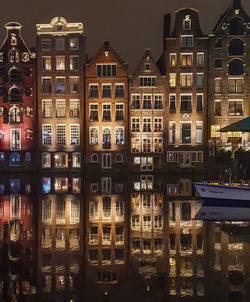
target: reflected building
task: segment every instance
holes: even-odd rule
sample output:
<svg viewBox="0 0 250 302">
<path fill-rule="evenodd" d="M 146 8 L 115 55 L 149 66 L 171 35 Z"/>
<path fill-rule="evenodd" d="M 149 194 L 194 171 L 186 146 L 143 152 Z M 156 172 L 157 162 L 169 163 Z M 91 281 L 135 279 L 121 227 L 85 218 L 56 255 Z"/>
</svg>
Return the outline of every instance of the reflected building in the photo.
<svg viewBox="0 0 250 302">
<path fill-rule="evenodd" d="M 100 174 L 100 177 L 92 176 L 88 177 L 88 182 L 86 186 L 86 220 L 85 225 L 86 229 L 85 234 L 85 253 L 86 267 L 85 271 L 87 298 L 92 299 L 106 295 L 113 291 L 114 285 L 121 286 L 125 279 L 128 260 L 128 252 L 127 248 L 128 244 L 128 227 L 127 222 L 128 218 L 127 205 L 127 185 L 124 179 L 124 175 L 117 175 L 113 176 Z"/>
<path fill-rule="evenodd" d="M 130 144 L 131 162 L 132 168 L 138 171 L 153 171 L 155 167 L 156 169 L 162 168 L 164 159 L 163 154 L 166 135 L 164 132 L 166 128 L 164 125 L 164 113 L 166 101 L 165 84 L 165 77 L 162 76 L 153 58 L 149 49 L 146 49 L 145 52 L 132 76 L 130 76 L 129 83 L 129 88 L 130 100 L 129 104 L 130 122 Z"/>
<path fill-rule="evenodd" d="M 52 177 L 39 176 L 38 209 L 38 259 L 37 263 L 38 273 L 38 291 L 42 298 L 51 301 L 59 300 L 62 301 L 80 301 L 81 292 L 82 264 L 83 213 L 82 209 L 83 203 L 83 193 L 80 176 L 72 176 L 60 174 Z"/>
<path fill-rule="evenodd" d="M 165 15 L 164 32 L 164 48 L 163 53 L 159 61 L 159 65 L 163 74 L 166 75 L 166 87 L 168 95 L 166 104 L 165 117 L 164 117 L 167 122 L 168 141 L 167 148 L 167 162 L 168 166 L 186 168 L 193 166 L 201 165 L 205 159 L 205 155 L 207 138 L 207 93 L 208 89 L 207 85 L 208 79 L 208 37 L 202 33 L 199 23 L 198 10 L 183 8 L 176 11 L 174 28 L 170 32 L 170 15 Z"/>
<path fill-rule="evenodd" d="M 168 260 L 168 294 L 172 297 L 173 301 L 177 301 L 181 298 L 193 297 L 197 299 L 197 301 L 203 301 L 205 294 L 205 279 L 207 259 L 206 258 L 206 239 L 207 233 L 202 221 L 193 220 L 201 205 L 198 199 L 192 196 L 192 184 L 191 179 L 183 178 L 176 181 L 174 181 L 167 183 L 167 214 L 168 218 L 165 226 L 167 239 L 167 252 L 166 257 Z"/>
<path fill-rule="evenodd" d="M 85 75 L 86 79 L 85 89 L 86 109 L 86 163 L 88 170 L 99 169 L 112 170 L 119 171 L 127 166 L 128 156 L 128 69 L 128 65 L 119 56 L 111 46 L 109 42 L 105 41 L 101 49 L 87 62 Z"/>
<path fill-rule="evenodd" d="M 209 36 L 209 51 L 211 59 L 209 65 L 210 74 L 209 81 L 210 92 L 209 97 L 209 104 L 208 108 L 210 125 L 209 130 L 212 146 L 222 146 L 235 149 L 239 146 L 248 146 L 249 142 L 249 134 L 240 132 L 229 132 L 223 133 L 217 132 L 219 129 L 249 116 L 250 110 L 248 99 L 249 89 L 247 83 L 249 82 L 248 67 L 248 58 L 247 54 L 250 41 L 250 27 L 249 18 L 241 4 L 241 0 L 233 0 L 232 4 L 225 12 L 218 21 L 213 31 Z"/>
<path fill-rule="evenodd" d="M 19 171 L 30 171 L 34 164 L 33 158 L 34 154 L 34 148 L 36 144 L 36 79 L 36 53 L 26 45 L 21 35 L 21 31 L 22 25 L 16 22 L 10 22 L 5 25 L 7 31 L 5 39 L 0 50 L 0 170 L 15 171 L 17 167 Z"/>
<path fill-rule="evenodd" d="M 84 95 L 83 78 L 84 74 L 83 67 L 85 59 L 84 54 L 85 43 L 83 39 L 83 33 L 84 31 L 82 23 L 68 23 L 63 17 L 56 17 L 48 24 L 37 24 L 37 75 L 38 107 L 38 138 L 39 158 L 38 167 L 45 169 L 63 169 L 77 171 L 81 167 L 82 155 L 84 148 L 83 130 L 84 124 Z"/>
<path fill-rule="evenodd" d="M 20 299 L 26 299 L 28 296 L 37 294 L 36 273 L 36 236 L 35 209 L 34 198 L 35 194 L 33 181 L 31 176 L 21 174 L 17 176 L 9 175 L 5 174 L 0 176 L 0 301 L 16 301 Z"/>
</svg>

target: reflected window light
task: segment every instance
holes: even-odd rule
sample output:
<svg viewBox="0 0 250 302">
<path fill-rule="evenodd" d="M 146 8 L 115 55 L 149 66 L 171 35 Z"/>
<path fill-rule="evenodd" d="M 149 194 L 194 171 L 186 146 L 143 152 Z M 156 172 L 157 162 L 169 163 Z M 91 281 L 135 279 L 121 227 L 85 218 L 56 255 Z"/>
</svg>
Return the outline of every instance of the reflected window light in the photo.
<svg viewBox="0 0 250 302">
<path fill-rule="evenodd" d="M 42 192 L 45 193 L 50 193 L 51 191 L 51 178 L 49 177 L 43 177 L 42 180 Z"/>
</svg>

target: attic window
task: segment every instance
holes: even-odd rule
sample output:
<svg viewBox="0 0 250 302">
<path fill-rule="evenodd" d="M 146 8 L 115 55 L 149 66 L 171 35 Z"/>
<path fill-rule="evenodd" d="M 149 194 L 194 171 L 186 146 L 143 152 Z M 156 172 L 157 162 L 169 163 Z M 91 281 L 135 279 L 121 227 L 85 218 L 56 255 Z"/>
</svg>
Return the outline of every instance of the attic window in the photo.
<svg viewBox="0 0 250 302">
<path fill-rule="evenodd" d="M 242 19 L 237 17 L 238 18 L 234 18 L 230 20 L 229 27 L 229 34 L 232 35 L 243 35 L 243 29 L 244 31 L 243 25 L 243 21 Z"/>
<path fill-rule="evenodd" d="M 145 66 L 145 71 L 150 71 L 151 69 L 151 64 L 150 63 L 146 63 Z"/>
<path fill-rule="evenodd" d="M 191 22 L 190 15 L 186 15 L 183 21 L 183 30 L 191 30 Z"/>
</svg>

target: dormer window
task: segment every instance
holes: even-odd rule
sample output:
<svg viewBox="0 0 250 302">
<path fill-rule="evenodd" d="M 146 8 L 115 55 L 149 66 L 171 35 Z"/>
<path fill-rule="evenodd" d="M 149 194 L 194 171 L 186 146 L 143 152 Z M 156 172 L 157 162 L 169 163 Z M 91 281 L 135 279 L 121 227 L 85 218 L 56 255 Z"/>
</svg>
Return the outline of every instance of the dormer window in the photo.
<svg viewBox="0 0 250 302">
<path fill-rule="evenodd" d="M 151 64 L 149 63 L 145 63 L 145 71 L 150 71 L 151 69 Z"/>
<path fill-rule="evenodd" d="M 16 36 L 15 34 L 11 34 L 11 45 L 13 46 L 17 45 L 17 41 Z"/>
<path fill-rule="evenodd" d="M 191 22 L 190 15 L 186 15 L 183 21 L 183 30 L 191 30 Z"/>
</svg>

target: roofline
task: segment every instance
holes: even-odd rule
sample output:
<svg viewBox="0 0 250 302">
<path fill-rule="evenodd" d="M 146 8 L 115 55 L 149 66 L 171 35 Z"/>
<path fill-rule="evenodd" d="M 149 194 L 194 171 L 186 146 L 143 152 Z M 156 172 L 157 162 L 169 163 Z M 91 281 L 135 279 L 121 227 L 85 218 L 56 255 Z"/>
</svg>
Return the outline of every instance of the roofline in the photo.
<svg viewBox="0 0 250 302">
<path fill-rule="evenodd" d="M 177 13 L 183 10 L 191 10 L 197 13 L 199 13 L 199 10 L 194 8 L 183 7 L 185 8 L 180 8 L 176 10 L 175 9 L 175 13 Z"/>
</svg>

